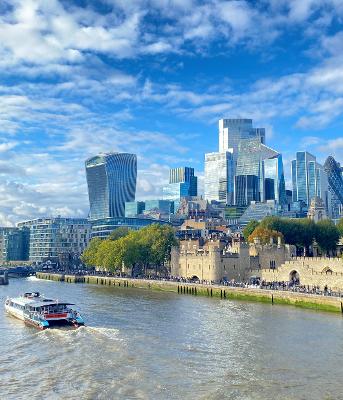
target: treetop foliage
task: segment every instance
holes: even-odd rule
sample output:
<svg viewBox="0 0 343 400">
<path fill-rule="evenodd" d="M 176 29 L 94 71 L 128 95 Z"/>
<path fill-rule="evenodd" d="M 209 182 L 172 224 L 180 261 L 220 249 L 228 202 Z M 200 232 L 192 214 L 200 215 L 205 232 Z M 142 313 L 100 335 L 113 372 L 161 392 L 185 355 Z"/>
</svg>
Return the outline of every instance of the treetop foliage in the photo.
<svg viewBox="0 0 343 400">
<path fill-rule="evenodd" d="M 283 236 L 285 244 L 295 245 L 299 248 L 304 248 L 306 253 L 308 252 L 308 248 L 316 241 L 321 250 L 326 253 L 335 249 L 339 240 L 340 231 L 343 227 L 343 221 L 341 229 L 341 225 L 335 226 L 333 222 L 327 219 L 320 221 L 317 223 L 307 218 L 297 219 L 284 218 L 273 216 L 269 216 L 262 220 L 255 230 L 257 230 L 262 227 L 271 231 L 280 232 Z M 254 236 L 257 236 L 254 231 Z"/>
<path fill-rule="evenodd" d="M 156 224 L 152 224 L 137 231 L 129 230 L 125 228 L 117 228 L 107 239 L 103 240 L 96 238 L 92 240 L 81 256 L 82 261 L 88 266 L 95 266 L 104 270 L 114 272 L 121 271 L 123 266 L 127 268 L 131 268 L 132 274 L 146 274 L 148 269 L 154 268 L 156 272 L 163 270 L 165 264 L 170 258 L 171 247 L 177 245 L 173 228 L 169 226 Z"/>
</svg>

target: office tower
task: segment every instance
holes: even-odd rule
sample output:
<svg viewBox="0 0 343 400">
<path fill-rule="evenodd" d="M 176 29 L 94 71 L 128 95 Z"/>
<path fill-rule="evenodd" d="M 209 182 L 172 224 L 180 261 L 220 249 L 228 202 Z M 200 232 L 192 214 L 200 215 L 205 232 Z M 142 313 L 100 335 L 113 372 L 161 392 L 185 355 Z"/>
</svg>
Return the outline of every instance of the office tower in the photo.
<svg viewBox="0 0 343 400">
<path fill-rule="evenodd" d="M 229 175 L 229 180 L 228 185 L 232 190 L 232 199 L 230 204 L 234 204 L 233 189 L 235 184 L 234 179 L 236 172 L 237 160 L 240 140 L 255 139 L 262 143 L 265 143 L 265 128 L 253 128 L 252 119 L 219 119 L 219 152 L 221 153 L 229 151 L 232 155 L 232 170 Z"/>
<path fill-rule="evenodd" d="M 116 217 L 123 217 L 125 214 L 125 202 L 134 201 L 136 188 L 137 166 L 137 159 L 135 154 L 123 153 L 105 153 L 90 158 L 85 162 L 90 206 L 90 216 L 91 220 L 98 219 Z"/>
<path fill-rule="evenodd" d="M 234 192 L 235 190 L 235 203 L 239 206 L 248 206 L 252 201 L 263 202 L 267 200 L 275 200 L 281 203 L 285 203 L 285 186 L 282 157 L 279 153 L 261 143 L 259 138 L 249 139 L 241 140 L 239 146 L 236 170 Z"/>
<path fill-rule="evenodd" d="M 197 178 L 194 174 L 194 169 L 189 167 L 182 167 L 170 169 L 169 178 L 169 184 L 163 188 L 163 199 L 167 200 L 180 201 L 184 197 L 197 197 Z"/>
<path fill-rule="evenodd" d="M 265 128 L 253 128 L 252 123 L 252 119 L 219 119 L 219 152 L 229 151 L 229 149 L 233 149 L 233 155 L 237 154 L 240 141 L 244 139 L 252 139 L 259 138 L 261 143 L 265 143 Z"/>
<path fill-rule="evenodd" d="M 145 209 L 145 202 L 143 201 L 134 201 L 130 202 L 125 202 L 125 217 L 136 217 L 141 214 L 143 214 L 143 212 Z"/>
<path fill-rule="evenodd" d="M 234 161 L 232 152 L 227 151 L 223 152 L 205 153 L 205 169 L 204 194 L 205 200 L 225 202 L 227 204 L 232 205 L 234 192 L 233 184 L 234 176 Z"/>
<path fill-rule="evenodd" d="M 291 165 L 292 169 L 293 200 L 294 201 L 300 201 L 309 207 L 313 198 L 317 196 L 322 199 L 326 207 L 328 207 L 328 184 L 327 175 L 322 166 L 316 161 L 316 157 L 305 151 L 296 152 L 296 159 L 292 161 Z"/>
<path fill-rule="evenodd" d="M 342 217 L 343 213 L 343 169 L 337 161 L 330 155 L 324 163 L 324 171 L 326 172 L 328 179 L 328 185 L 331 196 L 329 196 L 330 203 L 329 206 L 329 213 L 332 218 L 335 219 Z"/>
<path fill-rule="evenodd" d="M 285 183 L 282 154 L 279 154 L 271 158 L 266 159 L 263 161 L 264 173 L 264 194 L 265 192 L 264 200 L 275 200 L 281 205 L 285 205 L 287 202 Z"/>
<path fill-rule="evenodd" d="M 330 155 L 324 163 L 324 169 L 327 174 L 328 178 L 328 182 L 330 191 L 337 197 L 339 201 L 343 204 L 343 169 L 337 161 Z"/>
<path fill-rule="evenodd" d="M 22 229 L 29 228 L 29 260 L 37 263 L 45 261 L 49 259 L 56 261 L 60 259 L 63 255 L 80 255 L 87 246 L 89 242 L 91 234 L 91 225 L 87 219 L 77 218 L 65 218 L 58 217 L 54 218 L 40 218 L 19 223 L 17 227 Z"/>
</svg>

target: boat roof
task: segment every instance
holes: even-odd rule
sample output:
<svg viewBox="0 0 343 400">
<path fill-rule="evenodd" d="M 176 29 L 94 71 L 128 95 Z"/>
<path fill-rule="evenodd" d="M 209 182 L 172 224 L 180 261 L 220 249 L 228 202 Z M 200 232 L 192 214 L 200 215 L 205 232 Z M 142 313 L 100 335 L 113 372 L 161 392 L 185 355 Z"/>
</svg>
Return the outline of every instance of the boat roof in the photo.
<svg viewBox="0 0 343 400">
<path fill-rule="evenodd" d="M 21 297 L 11 298 L 11 301 L 15 303 L 23 306 L 28 305 L 35 307 L 42 307 L 52 305 L 75 305 L 72 303 L 56 300 L 45 298 L 40 296 L 38 297 L 31 298 L 20 296 Z"/>
</svg>

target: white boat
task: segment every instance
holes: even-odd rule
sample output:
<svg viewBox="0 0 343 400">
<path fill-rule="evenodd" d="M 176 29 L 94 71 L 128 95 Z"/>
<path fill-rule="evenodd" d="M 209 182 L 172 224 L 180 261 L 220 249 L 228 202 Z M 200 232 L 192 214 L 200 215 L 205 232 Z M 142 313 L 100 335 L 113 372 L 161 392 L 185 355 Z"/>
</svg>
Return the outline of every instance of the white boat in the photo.
<svg viewBox="0 0 343 400">
<path fill-rule="evenodd" d="M 53 326 L 70 325 L 76 327 L 84 325 L 84 322 L 81 316 L 77 311 L 70 308 L 73 304 L 43 297 L 37 292 L 30 292 L 16 298 L 7 298 L 5 304 L 5 308 L 8 313 L 13 316 L 24 321 L 26 323 L 34 326 L 40 329 L 45 329 Z"/>
</svg>

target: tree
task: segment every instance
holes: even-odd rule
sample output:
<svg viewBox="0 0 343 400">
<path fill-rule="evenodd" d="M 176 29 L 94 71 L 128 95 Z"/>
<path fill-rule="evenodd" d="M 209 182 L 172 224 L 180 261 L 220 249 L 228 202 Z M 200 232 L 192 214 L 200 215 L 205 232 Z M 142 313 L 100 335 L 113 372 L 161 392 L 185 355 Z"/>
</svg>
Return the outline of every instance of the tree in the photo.
<svg viewBox="0 0 343 400">
<path fill-rule="evenodd" d="M 247 242 L 249 237 L 253 232 L 259 225 L 259 222 L 256 220 L 251 220 L 244 229 L 243 231 L 243 235 L 246 242 Z"/>
<path fill-rule="evenodd" d="M 297 248 L 303 248 L 306 254 L 308 254 L 309 248 L 313 242 L 315 234 L 315 223 L 311 220 L 306 218 L 300 219 L 289 219 L 272 216 L 264 218 L 261 222 L 260 225 L 269 229 L 274 230 L 283 234 L 284 239 L 285 243 L 297 246 Z"/>
<path fill-rule="evenodd" d="M 326 219 L 319 221 L 316 225 L 315 240 L 323 252 L 327 253 L 335 250 L 340 237 L 339 231 L 338 229 L 331 220 Z"/>
<path fill-rule="evenodd" d="M 339 232 L 341 238 L 342 236 L 343 238 L 343 218 L 340 218 L 339 222 L 337 224 L 337 228 Z"/>
<path fill-rule="evenodd" d="M 84 251 L 80 257 L 83 263 L 87 266 L 96 266 L 97 264 L 97 253 L 102 241 L 100 238 L 93 238 L 90 242 L 88 246 Z"/>
<path fill-rule="evenodd" d="M 146 274 L 149 268 L 154 267 L 156 272 L 161 271 L 165 269 L 165 264 L 170 258 L 171 248 L 178 243 L 175 237 L 173 228 L 169 226 L 163 226 L 158 224 L 154 224 L 137 231 L 130 231 L 120 228 L 113 232 L 109 238 L 105 240 L 98 239 L 95 243 L 91 242 L 89 246 L 85 251 L 83 255 L 84 259 L 101 268 L 107 271 L 119 271 L 124 266 L 131 269 L 131 274 L 136 276 L 142 273 Z"/>
<path fill-rule="evenodd" d="M 121 227 L 117 228 L 109 235 L 108 240 L 112 240 L 113 241 L 118 239 L 122 237 L 124 237 L 128 235 L 130 231 L 128 227 Z"/>
<path fill-rule="evenodd" d="M 283 237 L 282 233 L 266 228 L 262 226 L 258 226 L 249 237 L 248 240 L 251 243 L 253 243 L 255 239 L 259 239 L 261 244 L 270 244 L 272 238 L 273 242 L 273 243 L 277 243 L 280 237 L 281 241 L 283 241 Z"/>
</svg>

